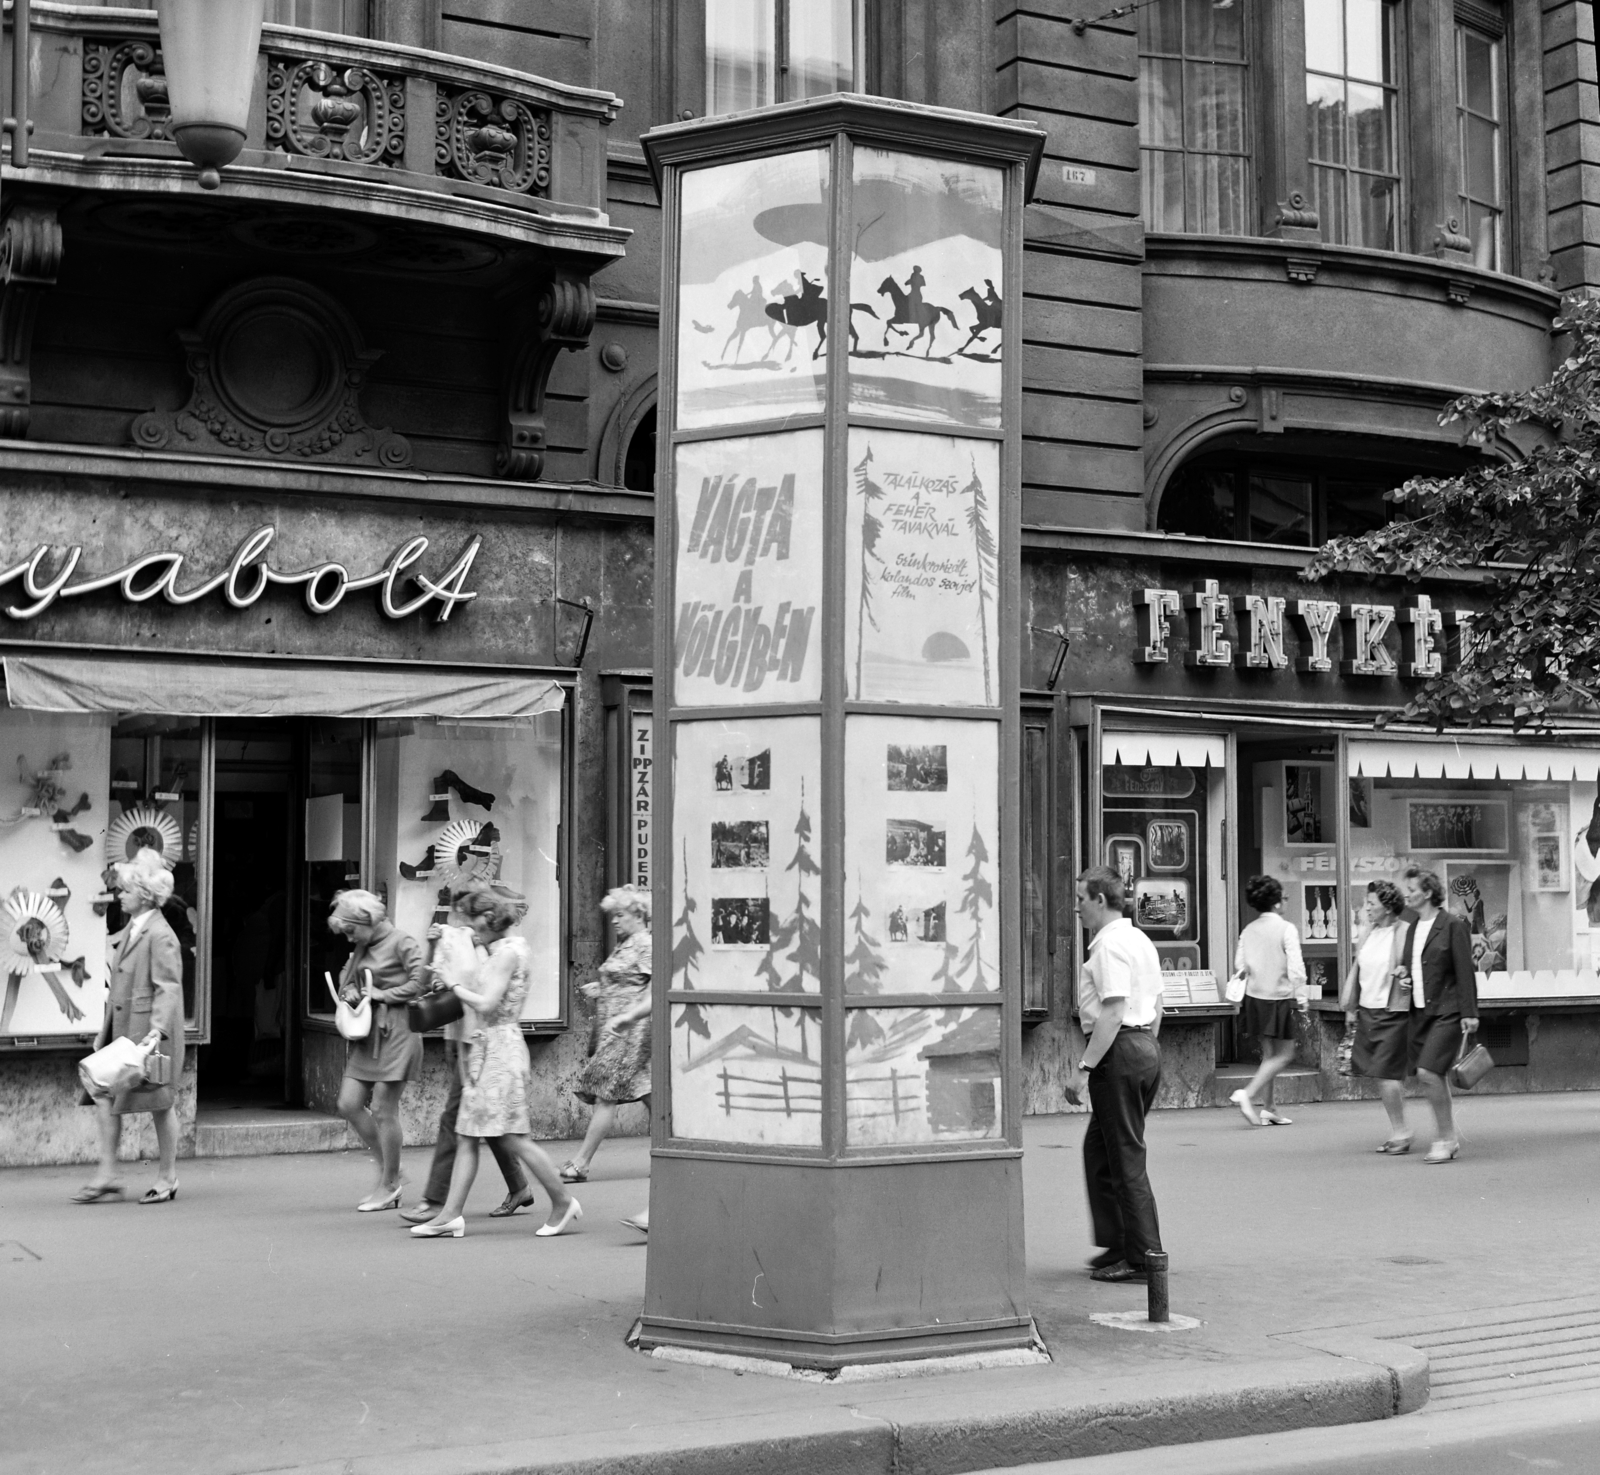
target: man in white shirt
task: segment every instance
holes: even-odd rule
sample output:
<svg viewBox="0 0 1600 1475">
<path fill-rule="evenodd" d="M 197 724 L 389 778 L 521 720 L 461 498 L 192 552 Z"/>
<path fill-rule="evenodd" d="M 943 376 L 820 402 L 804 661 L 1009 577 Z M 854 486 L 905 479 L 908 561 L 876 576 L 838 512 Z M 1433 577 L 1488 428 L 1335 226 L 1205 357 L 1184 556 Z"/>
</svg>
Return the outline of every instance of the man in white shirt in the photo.
<svg viewBox="0 0 1600 1475">
<path fill-rule="evenodd" d="M 1145 1283 L 1145 1255 L 1161 1251 L 1157 1208 L 1146 1170 L 1145 1119 L 1159 1086 L 1161 1058 L 1157 1038 L 1161 1017 L 1162 985 L 1160 961 L 1152 942 L 1125 917 L 1122 877 L 1106 867 L 1087 869 L 1076 882 L 1077 913 L 1091 936 L 1088 958 L 1080 974 L 1079 1013 L 1087 1044 L 1068 1086 L 1080 1101 L 1086 1088 L 1092 1116 L 1084 1141 L 1085 1178 L 1095 1243 L 1104 1248 L 1089 1262 L 1094 1280 Z"/>
</svg>

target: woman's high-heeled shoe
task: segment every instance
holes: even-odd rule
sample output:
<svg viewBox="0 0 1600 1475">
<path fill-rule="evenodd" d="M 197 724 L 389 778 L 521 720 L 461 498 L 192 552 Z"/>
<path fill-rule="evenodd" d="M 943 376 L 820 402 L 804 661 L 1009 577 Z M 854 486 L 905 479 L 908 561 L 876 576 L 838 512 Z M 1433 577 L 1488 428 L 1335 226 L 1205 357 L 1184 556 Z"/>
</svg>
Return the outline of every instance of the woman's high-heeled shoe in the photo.
<svg viewBox="0 0 1600 1475">
<path fill-rule="evenodd" d="M 178 1184 L 175 1179 L 169 1187 L 165 1189 L 153 1186 L 146 1191 L 137 1202 L 143 1205 L 159 1204 L 175 1200 L 178 1190 Z"/>
<path fill-rule="evenodd" d="M 1456 1158 L 1460 1149 L 1460 1140 L 1444 1141 L 1446 1140 L 1435 1141 L 1423 1161 L 1428 1165 L 1437 1165 L 1449 1162 Z"/>
<path fill-rule="evenodd" d="M 357 1205 L 357 1212 L 374 1212 L 399 1208 L 402 1198 L 403 1184 L 397 1184 L 392 1191 L 381 1198 L 367 1198 Z"/>
<path fill-rule="evenodd" d="M 571 1198 L 559 1220 L 542 1225 L 535 1232 L 538 1237 L 551 1237 L 563 1234 L 573 1222 L 581 1219 L 583 1210 L 577 1198 Z"/>
<path fill-rule="evenodd" d="M 424 1238 L 445 1237 L 464 1238 L 465 1228 L 464 1217 L 458 1216 L 448 1221 L 419 1224 L 411 1228 L 410 1232 L 413 1237 Z"/>
<path fill-rule="evenodd" d="M 1413 1138 L 1410 1133 L 1402 1137 L 1389 1138 L 1379 1145 L 1375 1152 L 1381 1155 L 1404 1155 L 1409 1153 L 1411 1149 Z"/>
</svg>

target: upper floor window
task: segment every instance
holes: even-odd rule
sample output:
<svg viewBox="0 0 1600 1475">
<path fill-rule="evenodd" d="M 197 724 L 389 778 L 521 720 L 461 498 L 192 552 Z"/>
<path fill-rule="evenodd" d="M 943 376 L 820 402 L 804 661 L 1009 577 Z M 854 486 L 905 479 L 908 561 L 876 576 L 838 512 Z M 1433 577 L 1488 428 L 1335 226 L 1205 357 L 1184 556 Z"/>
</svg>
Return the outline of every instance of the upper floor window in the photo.
<svg viewBox="0 0 1600 1475">
<path fill-rule="evenodd" d="M 1402 117 L 1396 7 L 1390 0 L 1304 0 L 1308 151 L 1313 195 L 1325 241 L 1392 251 L 1401 250 L 1402 178 L 1399 136 Z"/>
<path fill-rule="evenodd" d="M 1161 0 L 1140 10 L 1140 136 L 1143 159 L 1143 214 L 1149 230 L 1243 235 L 1251 230 L 1249 204 L 1248 72 L 1243 1 L 1221 6 L 1213 0 Z"/>
<path fill-rule="evenodd" d="M 265 20 L 272 23 L 319 31 L 362 36 L 369 35 L 368 0 L 268 0 L 265 11 Z"/>
<path fill-rule="evenodd" d="M 1504 269 L 1505 180 L 1504 137 L 1505 101 L 1502 42 L 1468 26 L 1456 25 L 1456 93 L 1459 151 L 1461 163 L 1460 202 L 1464 234 L 1473 242 L 1474 265 L 1491 270 Z"/>
<path fill-rule="evenodd" d="M 860 51 L 854 0 L 706 0 L 706 92 L 708 116 L 728 113 L 854 88 Z"/>
</svg>

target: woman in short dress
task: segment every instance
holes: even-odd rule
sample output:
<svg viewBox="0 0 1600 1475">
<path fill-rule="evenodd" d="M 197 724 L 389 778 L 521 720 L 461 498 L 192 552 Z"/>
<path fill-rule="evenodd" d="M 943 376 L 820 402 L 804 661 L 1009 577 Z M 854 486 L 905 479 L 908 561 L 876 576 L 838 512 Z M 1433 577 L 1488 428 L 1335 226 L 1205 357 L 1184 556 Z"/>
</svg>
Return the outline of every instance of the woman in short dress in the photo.
<svg viewBox="0 0 1600 1475">
<path fill-rule="evenodd" d="M 552 1208 L 546 1222 L 535 1233 L 544 1238 L 562 1234 L 583 1215 L 580 1203 L 567 1190 L 549 1156 L 531 1140 L 530 1098 L 532 1079 L 527 1045 L 519 1023 L 530 980 L 530 953 L 525 939 L 508 934 L 525 910 L 518 898 L 480 886 L 466 886 L 453 895 L 454 910 L 471 925 L 477 941 L 486 951 L 470 984 L 458 972 L 449 986 L 478 1019 L 458 1052 L 463 1084 L 455 1125 L 458 1143 L 448 1194 L 434 1218 L 411 1228 L 413 1237 L 464 1237 L 464 1207 L 477 1170 L 481 1140 L 498 1138 L 552 1197 Z"/>
<path fill-rule="evenodd" d="M 1381 1154 L 1402 1155 L 1410 1151 L 1413 1136 L 1407 1127 L 1404 1100 L 1411 993 L 1404 974 L 1396 981 L 1405 929 L 1399 924 L 1406 904 L 1398 887 L 1387 881 L 1375 883 L 1366 895 L 1362 928 L 1354 942 L 1354 959 L 1341 994 L 1341 1005 L 1356 1030 L 1351 1062 L 1355 1073 L 1377 1081 L 1390 1126 L 1390 1135 L 1376 1150 Z"/>
<path fill-rule="evenodd" d="M 409 1029 L 406 1005 L 429 990 L 422 946 L 388 921 L 383 900 L 365 890 L 347 890 L 336 894 L 328 923 L 330 930 L 349 939 L 354 946 L 337 986 L 343 1002 L 356 1007 L 364 996 L 372 1001 L 372 1029 L 365 1039 L 350 1042 L 337 1108 L 373 1155 L 377 1168 L 377 1182 L 356 1208 L 362 1213 L 398 1208 L 401 1200 L 400 1150 L 403 1141 L 398 1108 L 406 1082 L 421 1080 L 423 1040 Z"/>
<path fill-rule="evenodd" d="M 1234 964 L 1247 982 L 1242 1018 L 1243 1033 L 1260 1041 L 1262 1061 L 1249 1086 L 1233 1093 L 1230 1099 L 1252 1125 L 1288 1125 L 1291 1120 L 1272 1109 L 1273 1081 L 1294 1057 L 1294 1010 L 1305 1014 L 1307 973 L 1297 930 L 1281 914 L 1283 890 L 1277 879 L 1259 874 L 1246 881 L 1246 900 L 1259 916 L 1241 931 Z"/>
<path fill-rule="evenodd" d="M 652 957 L 651 898 L 646 890 L 630 885 L 611 889 L 602 901 L 601 910 L 610 916 L 619 942 L 601 967 L 599 982 L 584 989 L 594 994 L 597 1012 L 595 1048 L 574 1089 L 579 1098 L 593 1106 L 590 1123 L 579 1152 L 560 1169 L 564 1181 L 585 1182 L 595 1153 L 614 1125 L 618 1105 L 639 1100 L 649 1109 L 651 1086 L 651 1053 L 650 1030 Z M 634 1222 L 637 1228 L 649 1222 L 641 1217 Z"/>
</svg>

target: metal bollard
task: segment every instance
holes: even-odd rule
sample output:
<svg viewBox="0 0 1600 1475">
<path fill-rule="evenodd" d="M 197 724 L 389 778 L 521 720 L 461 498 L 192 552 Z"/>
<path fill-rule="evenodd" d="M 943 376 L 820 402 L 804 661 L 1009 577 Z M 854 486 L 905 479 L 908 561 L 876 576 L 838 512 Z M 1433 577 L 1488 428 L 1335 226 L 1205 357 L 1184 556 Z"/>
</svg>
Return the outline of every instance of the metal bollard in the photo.
<svg viewBox="0 0 1600 1475">
<path fill-rule="evenodd" d="M 1168 1255 L 1164 1252 L 1147 1252 L 1144 1259 L 1147 1276 L 1147 1288 L 1148 1320 L 1152 1323 L 1166 1323 L 1169 1319 L 1168 1274 Z"/>
</svg>

